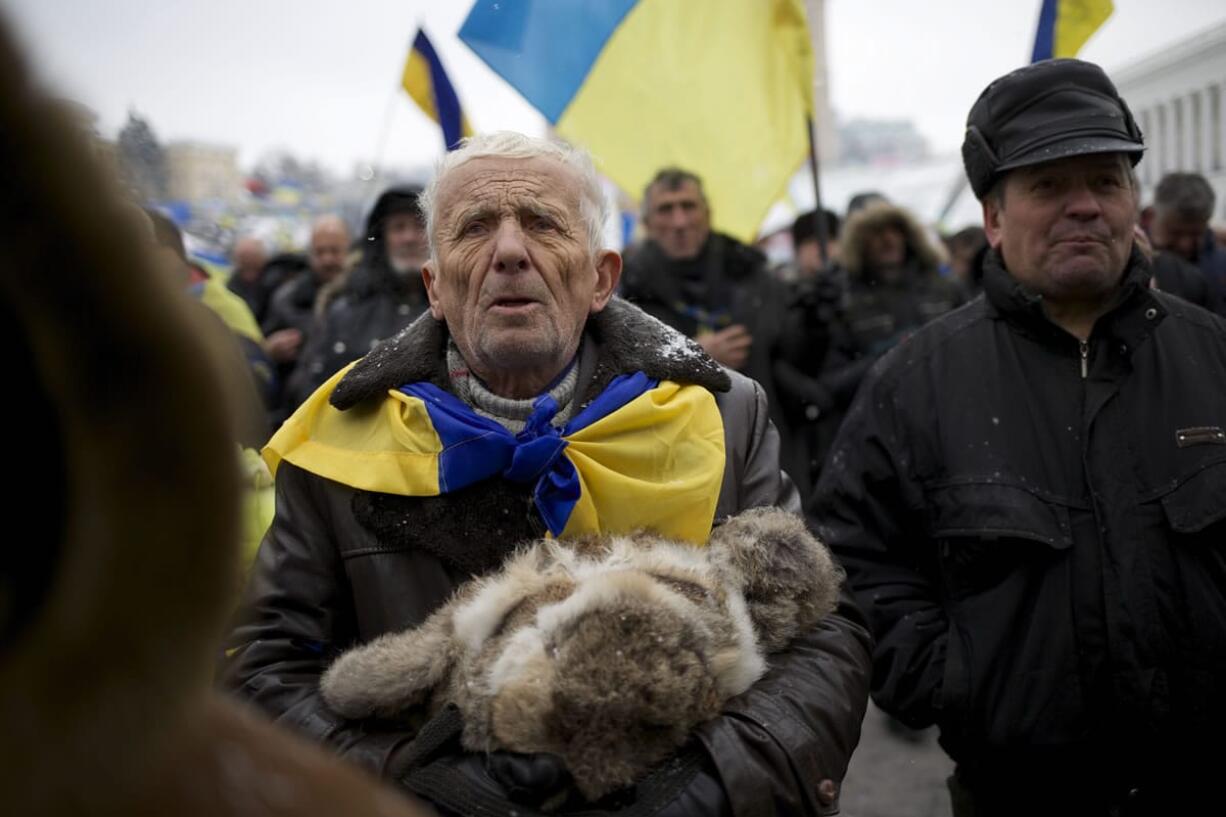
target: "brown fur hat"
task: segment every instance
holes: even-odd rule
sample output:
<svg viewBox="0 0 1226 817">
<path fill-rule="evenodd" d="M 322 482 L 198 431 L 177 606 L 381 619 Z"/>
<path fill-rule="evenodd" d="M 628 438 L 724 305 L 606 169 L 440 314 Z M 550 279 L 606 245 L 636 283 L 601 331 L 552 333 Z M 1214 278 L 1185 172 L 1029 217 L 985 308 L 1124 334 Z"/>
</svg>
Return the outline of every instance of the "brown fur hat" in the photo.
<svg viewBox="0 0 1226 817">
<path fill-rule="evenodd" d="M 545 752 L 561 757 L 582 794 L 591 800 L 641 779 L 649 768 L 673 754 L 697 724 L 717 715 L 726 700 L 747 690 L 766 670 L 765 652 L 777 650 L 834 608 L 842 573 L 799 518 L 780 509 L 762 508 L 740 514 L 714 530 L 707 548 L 697 548 L 645 533 L 568 543 L 542 539 L 518 552 L 497 574 L 470 583 L 420 627 L 405 633 L 390 634 L 343 654 L 325 674 L 320 688 L 329 705 L 348 718 L 404 716 L 410 707 L 456 703 L 464 717 L 463 744 L 471 751 Z"/>
<path fill-rule="evenodd" d="M 857 211 L 848 217 L 840 241 L 840 261 L 853 279 L 864 276 L 867 262 L 867 245 L 870 236 L 877 231 L 890 226 L 902 231 L 908 251 L 908 258 L 914 259 L 920 269 L 925 273 L 936 274 L 940 265 L 945 259 L 943 250 L 929 238 L 924 229 L 912 213 L 904 208 L 884 201 L 874 203 Z"/>
</svg>

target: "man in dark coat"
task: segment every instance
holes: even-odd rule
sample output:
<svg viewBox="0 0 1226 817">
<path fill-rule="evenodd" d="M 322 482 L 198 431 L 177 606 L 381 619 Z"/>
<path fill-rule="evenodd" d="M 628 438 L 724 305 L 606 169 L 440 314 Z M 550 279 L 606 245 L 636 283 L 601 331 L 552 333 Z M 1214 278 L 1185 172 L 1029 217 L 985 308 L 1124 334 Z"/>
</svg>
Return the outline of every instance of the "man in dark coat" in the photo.
<svg viewBox="0 0 1226 817">
<path fill-rule="evenodd" d="M 243 299 L 247 304 L 258 324 L 263 321 L 271 293 L 262 279 L 267 259 L 267 253 L 263 241 L 254 236 L 243 236 L 236 241 L 231 254 L 232 268 L 227 284 L 229 290 Z"/>
<path fill-rule="evenodd" d="M 270 298 L 267 313 L 261 327 L 265 335 L 264 352 L 276 367 L 276 376 L 271 399 L 270 413 L 273 426 L 278 425 L 296 406 L 289 402 L 288 382 L 297 364 L 315 322 L 314 307 L 321 288 L 344 273 L 349 240 L 349 231 L 343 220 L 333 215 L 319 217 L 312 226 L 307 259 L 308 267 L 279 286 Z"/>
<path fill-rule="evenodd" d="M 1197 265 L 1207 281 L 1211 301 L 1210 309 L 1226 317 L 1226 251 L 1219 247 L 1209 225 L 1213 216 L 1216 199 L 1213 189 L 1202 175 L 1195 173 L 1169 173 L 1160 180 L 1155 190 L 1153 207 L 1148 213 L 1148 229 L 1155 249 L 1169 251 L 1191 264 Z"/>
<path fill-rule="evenodd" d="M 1155 250 L 1147 232 L 1138 224 L 1134 230 L 1134 238 L 1137 248 L 1149 261 L 1152 272 L 1151 285 L 1155 288 L 1171 294 L 1204 308 L 1213 310 L 1214 302 L 1209 284 L 1201 270 L 1174 253 L 1166 250 Z M 1141 216 L 1143 222 L 1147 216 L 1143 209 Z"/>
<path fill-rule="evenodd" d="M 819 473 L 831 444 L 864 376 L 880 356 L 932 319 L 961 305 L 966 299 L 961 284 L 939 275 L 940 253 L 915 217 L 906 209 L 879 198 L 862 206 L 848 218 L 840 240 L 842 267 L 848 288 L 827 328 L 827 349 L 816 378 L 811 382 L 806 397 L 816 419 L 811 435 L 811 446 L 818 455 L 816 465 Z"/>
<path fill-rule="evenodd" d="M 754 248 L 711 229 L 711 211 L 698 176 L 676 167 L 661 170 L 645 190 L 642 211 L 647 240 L 627 253 L 621 295 L 651 315 L 696 341 L 714 360 L 759 382 L 766 394 L 773 422 L 785 434 L 788 425 L 776 390 L 773 361 L 779 357 L 791 323 L 799 319 L 791 313 L 788 289 L 768 272 L 765 256 Z M 796 480 L 805 472 L 801 460 L 785 439 L 783 468 Z"/>
<path fill-rule="evenodd" d="M 421 268 L 428 259 L 429 251 L 424 222 L 418 207 L 420 188 L 406 186 L 390 188 L 379 196 L 367 219 L 362 259 L 359 265 L 348 277 L 340 294 L 330 302 L 311 334 L 288 385 L 290 403 L 296 407 L 336 371 L 365 354 L 381 341 L 399 332 L 427 309 L 426 296 L 421 280 Z"/>
<path fill-rule="evenodd" d="M 225 683 L 278 719 L 455 812 L 496 814 L 535 809 L 565 786 L 565 776 L 548 756 L 465 755 L 453 744 L 446 710 L 415 738 L 404 720 L 348 722 L 329 710 L 319 695 L 319 679 L 333 657 L 351 645 L 419 625 L 465 581 L 496 569 L 518 545 L 547 533 L 562 538 L 644 529 L 703 542 L 718 519 L 766 504 L 800 510 L 796 490 L 778 468 L 779 445 L 760 386 L 717 365 L 702 349 L 614 295 L 622 258 L 600 244 L 607 208 L 590 159 L 569 147 L 508 132 L 477 137 L 445 158 L 423 201 L 432 252 L 423 274 L 431 311 L 328 382 L 284 425 L 265 453 L 276 472 L 277 514 L 256 560 L 242 620 L 230 637 Z M 856 742 L 867 699 L 868 640 L 853 604 L 846 597 L 837 612 L 772 658 L 769 674 L 697 730 L 695 743 L 642 789 L 621 794 L 652 814 L 819 814 L 836 806 L 837 788 Z"/>
<path fill-rule="evenodd" d="M 794 220 L 791 230 L 794 252 L 794 261 L 776 270 L 777 277 L 787 282 L 790 292 L 790 326 L 782 338 L 782 353 L 773 362 L 774 379 L 794 453 L 795 473 L 789 473 L 807 499 L 830 437 L 822 434 L 824 413 L 830 406 L 830 392 L 820 381 L 831 339 L 831 328 L 840 313 L 847 292 L 846 272 L 838 262 L 841 220 L 831 211 L 823 210 L 821 216 L 825 221 L 827 245 L 824 259 L 819 245 L 817 215 L 815 211 L 804 212 Z"/>
<path fill-rule="evenodd" d="M 886 710 L 914 727 L 939 724 L 942 744 L 958 765 L 950 784 L 956 814 L 1118 815 L 1196 813 L 1215 810 L 1220 794 L 1203 748 L 1226 730 L 1226 357 L 1226 321 L 1149 286 L 1150 267 L 1133 243 L 1137 186 L 1131 168 L 1143 151 L 1142 136 L 1123 100 L 1101 68 L 1078 60 L 1053 60 L 1022 68 L 991 83 L 970 111 L 963 155 L 972 188 L 981 201 L 991 250 L 983 262 L 984 297 L 927 325 L 875 365 L 846 419 L 809 508 L 824 539 L 840 558 L 875 630 L 873 697 Z"/>
</svg>

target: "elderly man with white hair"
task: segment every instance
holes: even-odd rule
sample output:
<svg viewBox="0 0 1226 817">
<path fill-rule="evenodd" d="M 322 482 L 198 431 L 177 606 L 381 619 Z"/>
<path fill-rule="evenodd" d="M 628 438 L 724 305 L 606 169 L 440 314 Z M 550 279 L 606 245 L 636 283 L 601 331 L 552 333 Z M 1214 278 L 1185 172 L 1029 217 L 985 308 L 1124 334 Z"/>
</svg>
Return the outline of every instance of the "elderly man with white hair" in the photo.
<svg viewBox="0 0 1226 817">
<path fill-rule="evenodd" d="M 695 344 L 613 295 L 621 273 L 621 256 L 600 246 L 607 209 L 590 158 L 570 147 L 509 132 L 475 138 L 446 156 L 422 200 L 432 255 L 422 272 L 431 311 L 324 384 L 276 434 L 265 454 L 276 475 L 277 515 L 260 549 L 240 622 L 230 637 L 224 681 L 270 714 L 453 812 L 509 813 L 558 804 L 566 776 L 551 755 L 465 754 L 433 725 L 410 730 L 408 722 L 346 721 L 329 709 L 319 694 L 319 678 L 340 650 L 419 625 L 467 580 L 494 571 L 521 544 L 547 535 L 563 539 L 647 529 L 702 546 L 718 521 L 752 507 L 774 505 L 798 512 L 797 492 L 779 469 L 779 443 L 758 384 L 717 364 Z M 667 814 L 818 814 L 837 807 L 837 789 L 858 736 L 867 697 L 870 647 L 862 619 L 847 597 L 836 612 L 771 660 L 768 674 L 697 731 L 696 740 L 652 785 L 634 787 L 595 807 Z"/>
</svg>

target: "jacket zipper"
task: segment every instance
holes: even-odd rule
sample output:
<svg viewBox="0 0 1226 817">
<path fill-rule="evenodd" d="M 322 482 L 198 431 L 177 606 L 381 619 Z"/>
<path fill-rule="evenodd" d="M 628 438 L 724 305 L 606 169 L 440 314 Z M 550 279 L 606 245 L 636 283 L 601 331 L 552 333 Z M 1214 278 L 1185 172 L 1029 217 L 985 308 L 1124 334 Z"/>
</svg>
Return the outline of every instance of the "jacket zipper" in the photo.
<svg viewBox="0 0 1226 817">
<path fill-rule="evenodd" d="M 1080 341 L 1080 353 L 1081 377 L 1083 380 L 1087 378 L 1088 372 L 1088 355 L 1089 347 L 1087 339 Z"/>
</svg>

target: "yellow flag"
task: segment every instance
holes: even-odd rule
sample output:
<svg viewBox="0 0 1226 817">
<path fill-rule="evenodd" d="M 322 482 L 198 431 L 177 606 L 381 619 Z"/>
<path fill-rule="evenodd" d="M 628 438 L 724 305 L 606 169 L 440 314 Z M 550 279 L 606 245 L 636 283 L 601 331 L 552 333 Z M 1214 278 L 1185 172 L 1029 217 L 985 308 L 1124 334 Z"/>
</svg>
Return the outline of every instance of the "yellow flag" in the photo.
<svg viewBox="0 0 1226 817">
<path fill-rule="evenodd" d="M 784 196 L 788 182 L 808 152 L 806 118 L 812 114 L 812 56 L 806 19 L 800 0 L 705 0 L 699 12 L 693 4 L 661 0 L 641 0 L 633 6 L 605 44 L 580 87 L 557 122 L 557 133 L 589 149 L 602 172 L 625 190 L 637 197 L 661 167 L 677 166 L 700 175 L 712 206 L 713 225 L 741 240 L 753 240 L 770 206 Z"/>
</svg>

